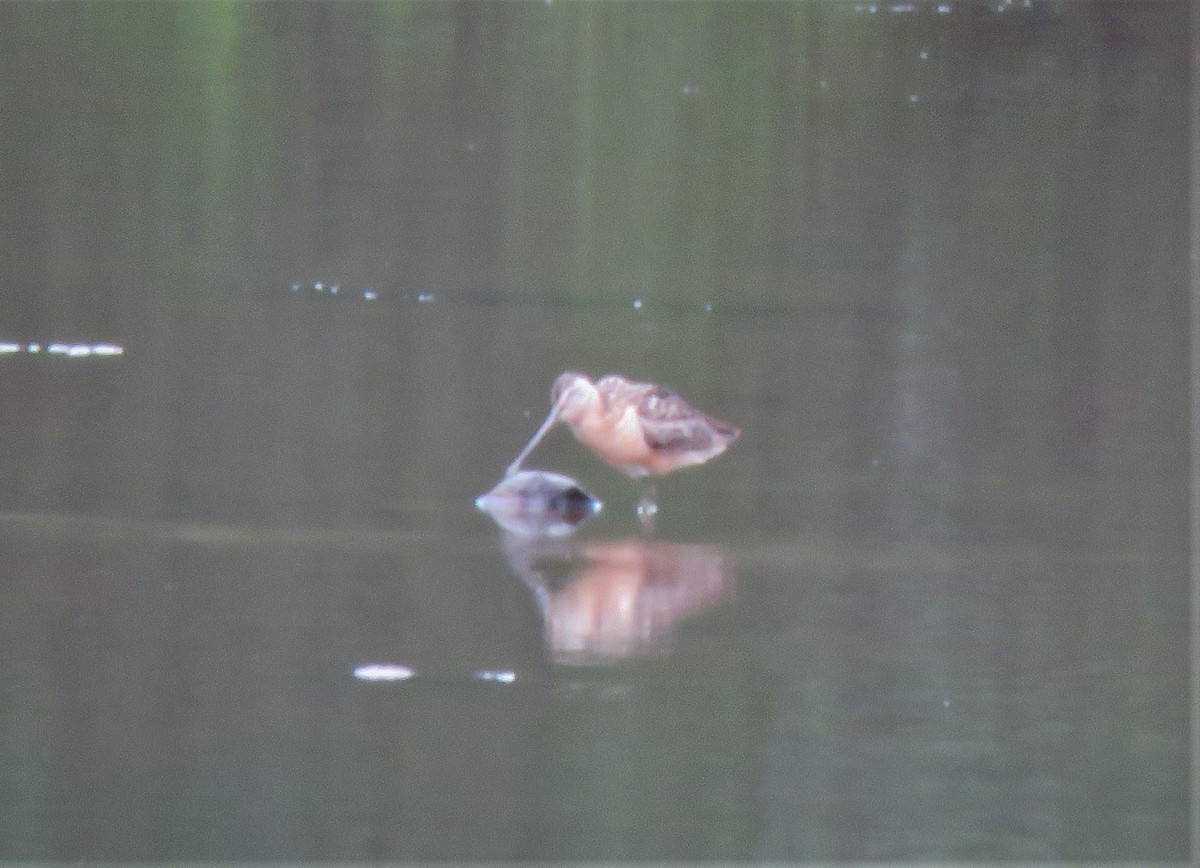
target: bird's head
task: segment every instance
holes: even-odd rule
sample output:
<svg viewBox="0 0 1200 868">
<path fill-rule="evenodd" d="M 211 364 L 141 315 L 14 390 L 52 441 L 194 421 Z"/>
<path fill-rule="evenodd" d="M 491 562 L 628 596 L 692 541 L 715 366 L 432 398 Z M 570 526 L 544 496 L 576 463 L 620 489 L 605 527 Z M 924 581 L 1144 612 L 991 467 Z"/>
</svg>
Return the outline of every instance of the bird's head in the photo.
<svg viewBox="0 0 1200 868">
<path fill-rule="evenodd" d="M 593 383 L 586 375 L 574 372 L 564 372 L 557 377 L 552 385 L 551 396 L 552 413 L 555 413 L 570 424 L 572 420 L 584 413 L 594 400 L 598 400 L 599 396 Z"/>
</svg>

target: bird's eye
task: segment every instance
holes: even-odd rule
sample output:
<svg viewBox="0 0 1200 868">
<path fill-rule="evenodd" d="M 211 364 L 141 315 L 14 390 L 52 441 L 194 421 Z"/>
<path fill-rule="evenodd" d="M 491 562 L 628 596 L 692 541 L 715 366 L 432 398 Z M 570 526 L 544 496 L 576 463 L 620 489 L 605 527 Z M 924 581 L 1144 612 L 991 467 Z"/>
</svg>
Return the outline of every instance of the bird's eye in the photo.
<svg viewBox="0 0 1200 868">
<path fill-rule="evenodd" d="M 554 382 L 551 393 L 551 405 L 558 405 L 565 395 L 573 392 L 578 380 L 573 376 L 561 376 Z"/>
</svg>

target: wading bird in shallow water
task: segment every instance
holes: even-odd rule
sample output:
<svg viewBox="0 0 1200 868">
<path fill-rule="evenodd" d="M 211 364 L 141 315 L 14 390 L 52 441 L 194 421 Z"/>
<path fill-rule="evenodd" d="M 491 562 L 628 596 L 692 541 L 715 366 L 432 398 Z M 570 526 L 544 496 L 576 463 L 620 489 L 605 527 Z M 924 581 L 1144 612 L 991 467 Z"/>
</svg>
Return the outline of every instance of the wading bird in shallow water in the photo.
<svg viewBox="0 0 1200 868">
<path fill-rule="evenodd" d="M 664 475 L 680 468 L 702 464 L 722 453 L 741 434 L 739 429 L 696 410 L 674 391 L 654 384 L 633 382 L 616 375 L 608 375 L 594 383 L 584 374 L 565 372 L 555 379 L 551 392 L 551 410 L 542 425 L 510 465 L 505 475 L 516 474 L 527 456 L 558 421 L 563 421 L 571 428 L 576 438 L 610 466 L 633 478 L 650 478 Z M 656 510 L 654 486 L 651 481 L 637 510 L 644 527 L 651 531 Z"/>
</svg>

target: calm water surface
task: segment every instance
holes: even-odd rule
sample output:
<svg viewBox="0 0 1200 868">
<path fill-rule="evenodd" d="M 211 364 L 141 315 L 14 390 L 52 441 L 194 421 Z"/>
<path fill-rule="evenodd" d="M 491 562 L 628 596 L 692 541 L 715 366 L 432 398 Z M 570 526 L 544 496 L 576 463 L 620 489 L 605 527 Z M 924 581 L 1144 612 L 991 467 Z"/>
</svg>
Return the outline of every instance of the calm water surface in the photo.
<svg viewBox="0 0 1200 868">
<path fill-rule="evenodd" d="M 1033 3 L 800 4 L 7 4 L 0 8 L 0 263 L 0 552 L 0 859 L 104 860 L 353 859 L 1188 860 L 1190 840 L 1188 552 L 1188 9 L 1186 3 Z M 571 542 L 534 546 L 507 539 L 473 506 L 540 422 L 553 376 L 566 368 L 660 380 L 746 432 L 725 457 L 661 482 L 658 537 L 642 539 L 632 510 L 641 492 L 560 431 L 536 451 L 532 465 L 573 475 L 607 505 Z M 369 663 L 412 677 L 366 681 Z"/>
</svg>

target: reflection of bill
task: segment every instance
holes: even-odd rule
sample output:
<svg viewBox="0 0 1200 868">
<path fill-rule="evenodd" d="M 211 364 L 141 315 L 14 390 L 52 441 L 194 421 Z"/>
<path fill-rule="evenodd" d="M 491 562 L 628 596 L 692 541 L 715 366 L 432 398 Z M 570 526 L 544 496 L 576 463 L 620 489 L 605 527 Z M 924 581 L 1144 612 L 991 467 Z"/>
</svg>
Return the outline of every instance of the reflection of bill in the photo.
<svg viewBox="0 0 1200 868">
<path fill-rule="evenodd" d="M 670 650 L 678 622 L 702 612 L 733 591 L 733 581 L 725 550 L 716 546 L 641 539 L 584 542 L 573 545 L 564 542 L 536 544 L 510 536 L 504 539 L 510 565 L 532 589 L 544 617 L 546 640 L 555 662 L 572 665 L 613 663 L 631 657 L 659 654 Z M 568 563 L 567 578 L 555 581 L 549 574 L 555 565 Z"/>
</svg>

